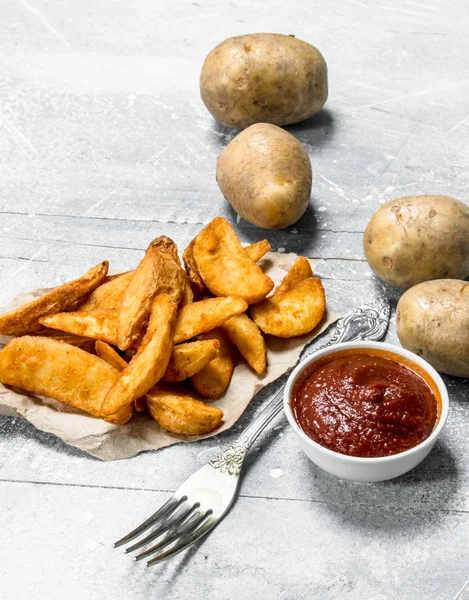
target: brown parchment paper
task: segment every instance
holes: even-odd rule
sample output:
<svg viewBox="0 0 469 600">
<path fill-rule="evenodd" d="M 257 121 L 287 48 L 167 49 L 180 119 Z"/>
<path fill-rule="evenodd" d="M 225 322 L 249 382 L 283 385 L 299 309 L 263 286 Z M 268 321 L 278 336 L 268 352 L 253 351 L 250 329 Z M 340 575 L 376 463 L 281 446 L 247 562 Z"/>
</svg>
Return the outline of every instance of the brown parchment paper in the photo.
<svg viewBox="0 0 469 600">
<path fill-rule="evenodd" d="M 257 392 L 266 385 L 279 377 L 295 364 L 304 346 L 317 336 L 340 316 L 333 313 L 328 312 L 322 323 L 310 334 L 302 337 L 284 340 L 267 336 L 268 358 L 268 368 L 262 376 L 258 376 L 242 360 L 235 368 L 231 383 L 225 396 L 214 403 L 224 411 L 224 419 L 221 426 L 215 431 L 205 436 L 182 436 L 168 433 L 146 414 L 134 416 L 128 424 L 121 426 L 111 424 L 77 411 L 52 399 L 40 398 L 21 390 L 13 391 L 0 384 L 0 414 L 25 418 L 38 429 L 54 434 L 70 445 L 78 448 L 97 458 L 106 461 L 132 457 L 143 451 L 157 450 L 176 443 L 189 443 L 193 441 L 218 434 L 230 428 L 239 418 Z M 295 254 L 268 253 L 259 264 L 278 285 L 296 258 Z M 39 289 L 26 294 L 19 295 L 11 305 L 0 311 L 2 313 L 43 294 L 47 290 Z M 10 338 L 0 335 L 0 347 L 4 346 Z"/>
</svg>

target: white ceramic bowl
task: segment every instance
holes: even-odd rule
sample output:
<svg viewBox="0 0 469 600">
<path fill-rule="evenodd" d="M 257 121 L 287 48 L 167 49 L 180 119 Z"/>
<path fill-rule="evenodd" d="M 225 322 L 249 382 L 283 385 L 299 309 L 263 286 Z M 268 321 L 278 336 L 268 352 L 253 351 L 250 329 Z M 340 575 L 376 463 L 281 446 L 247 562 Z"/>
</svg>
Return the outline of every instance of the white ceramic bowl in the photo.
<svg viewBox="0 0 469 600">
<path fill-rule="evenodd" d="M 335 345 L 318 351 L 300 363 L 291 374 L 285 386 L 284 399 L 284 408 L 289 423 L 296 434 L 303 451 L 316 465 L 328 472 L 341 478 L 364 482 L 374 482 L 387 480 L 402 475 L 416 466 L 425 458 L 432 448 L 446 421 L 449 407 L 449 401 L 446 387 L 440 376 L 433 367 L 420 357 L 400 347 L 385 343 L 377 342 L 349 342 Z M 308 437 L 297 423 L 290 406 L 291 393 L 295 382 L 298 377 L 308 365 L 327 355 L 333 354 L 342 350 L 359 349 L 378 349 L 394 353 L 410 360 L 423 369 L 435 383 L 441 396 L 441 411 L 437 422 L 431 435 L 418 445 L 406 451 L 390 456 L 371 458 L 349 456 L 333 451 L 322 446 Z"/>
</svg>

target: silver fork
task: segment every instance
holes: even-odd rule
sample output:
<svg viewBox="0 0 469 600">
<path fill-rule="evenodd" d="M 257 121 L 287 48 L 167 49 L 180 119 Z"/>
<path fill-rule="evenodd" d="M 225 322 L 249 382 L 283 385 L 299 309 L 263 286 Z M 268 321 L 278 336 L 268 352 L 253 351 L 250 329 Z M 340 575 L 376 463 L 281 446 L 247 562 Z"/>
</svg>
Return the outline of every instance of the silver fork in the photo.
<svg viewBox="0 0 469 600">
<path fill-rule="evenodd" d="M 127 548 L 126 553 L 134 552 L 159 539 L 156 543 L 135 556 L 136 561 L 152 557 L 146 564 L 150 566 L 160 563 L 184 550 L 209 533 L 227 513 L 235 500 L 240 481 L 240 475 L 245 457 L 259 435 L 281 411 L 283 406 L 283 386 L 268 404 L 243 431 L 236 441 L 215 458 L 196 472 L 185 481 L 166 503 L 138 527 L 113 545 L 116 547 L 124 545 L 149 532 L 147 535 Z M 354 309 L 337 321 L 334 333 L 328 343 L 323 347 L 346 341 L 359 340 L 379 340 L 384 336 L 389 320 L 390 309 L 388 301 L 384 298 L 380 298 L 374 302 Z M 317 349 L 305 347 L 298 362 Z"/>
</svg>

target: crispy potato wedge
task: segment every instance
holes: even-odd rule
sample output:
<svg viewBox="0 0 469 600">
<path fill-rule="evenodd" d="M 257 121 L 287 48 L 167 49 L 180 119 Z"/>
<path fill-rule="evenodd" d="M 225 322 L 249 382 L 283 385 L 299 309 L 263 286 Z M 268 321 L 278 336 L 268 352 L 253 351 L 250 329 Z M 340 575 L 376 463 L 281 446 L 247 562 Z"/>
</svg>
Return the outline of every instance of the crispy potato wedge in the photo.
<svg viewBox="0 0 469 600">
<path fill-rule="evenodd" d="M 220 325 L 230 318 L 245 311 L 248 305 L 242 298 L 236 297 L 227 297 L 223 298 L 208 298 L 182 307 L 179 311 L 176 322 L 174 333 L 174 343 L 177 344 L 184 341 L 211 330 Z"/>
<path fill-rule="evenodd" d="M 112 281 L 115 279 L 119 278 L 130 273 L 133 273 L 133 271 L 125 271 L 127 272 L 118 273 L 110 275 L 108 274 L 104 280 L 102 285 L 103 285 Z"/>
<path fill-rule="evenodd" d="M 256 263 L 250 259 L 246 251 L 242 246 L 233 229 L 225 219 L 217 217 L 198 234 L 194 241 L 193 251 L 198 270 L 203 281 L 209 290 L 216 296 L 231 296 L 236 295 L 243 298 L 250 304 L 256 303 L 264 299 L 274 287 L 273 281 L 266 275 L 262 271 Z"/>
<path fill-rule="evenodd" d="M 96 354 L 103 360 L 115 368 L 119 373 L 126 368 L 128 364 L 117 352 L 114 348 L 105 342 L 98 340 L 95 344 Z M 136 412 L 143 412 L 146 407 L 145 397 L 139 397 L 134 402 L 134 408 Z"/>
<path fill-rule="evenodd" d="M 172 353 L 172 347 L 173 329 L 177 312 L 177 303 L 167 294 L 160 294 L 153 299 L 150 317 L 147 331 L 137 352 L 130 362 L 120 375 L 104 400 L 102 407 L 102 414 L 107 415 L 113 414 L 122 407 L 133 402 L 154 386 L 164 375 Z"/>
<path fill-rule="evenodd" d="M 192 376 L 203 368 L 218 355 L 220 348 L 220 342 L 215 339 L 210 339 L 181 344 L 173 347 L 173 351 L 166 371 L 162 381 L 169 382 L 180 382 Z"/>
<path fill-rule="evenodd" d="M 265 371 L 267 363 L 267 349 L 264 338 L 256 324 L 248 317 L 245 312 L 226 321 L 220 328 L 237 348 L 241 354 L 256 373 L 261 374 Z"/>
<path fill-rule="evenodd" d="M 187 277 L 186 277 L 183 291 L 182 296 L 180 302 L 180 306 L 184 306 L 193 302 L 194 300 L 194 293 L 192 289 L 189 281 Z"/>
<path fill-rule="evenodd" d="M 198 270 L 194 255 L 194 244 L 195 240 L 192 240 L 189 244 L 185 250 L 183 254 L 183 260 L 187 276 L 189 280 L 195 288 L 199 293 L 204 293 L 206 289 L 205 285 L 202 279 Z"/>
<path fill-rule="evenodd" d="M 149 246 L 144 257 L 136 269 L 132 278 L 124 292 L 118 310 L 118 347 L 122 350 L 127 350 L 138 337 L 142 328 L 146 323 L 149 317 L 153 299 L 160 294 L 168 294 L 176 303 L 180 302 L 185 283 L 184 272 L 180 264 L 175 243 L 169 237 L 161 236 L 153 241 Z"/>
<path fill-rule="evenodd" d="M 103 360 L 119 372 L 120 372 L 128 366 L 128 363 L 107 343 L 100 340 L 95 341 L 95 348 L 97 356 Z"/>
<path fill-rule="evenodd" d="M 218 340 L 220 344 L 220 350 L 218 356 L 197 373 L 191 377 L 191 382 L 196 392 L 204 398 L 213 399 L 219 399 L 225 392 L 229 385 L 237 359 L 237 352 L 236 348 L 230 341 L 226 335 L 218 328 L 201 336 L 201 340 Z"/>
<path fill-rule="evenodd" d="M 246 247 L 245 246 L 245 250 L 251 260 L 258 262 L 265 254 L 271 250 L 271 246 L 268 240 L 264 239 L 254 243 Z"/>
<path fill-rule="evenodd" d="M 35 332 L 40 329 L 40 318 L 63 311 L 91 292 L 100 285 L 106 276 L 109 266 L 107 261 L 103 261 L 78 278 L 53 289 L 42 296 L 0 316 L 0 334 L 17 336 Z"/>
<path fill-rule="evenodd" d="M 130 271 L 114 277 L 105 282 L 94 290 L 86 300 L 77 309 L 81 311 L 87 311 L 97 309 L 113 309 L 118 308 L 124 291 L 132 278 L 134 271 Z"/>
<path fill-rule="evenodd" d="M 321 320 L 326 308 L 324 289 L 319 278 L 308 278 L 298 283 L 292 288 L 278 296 L 274 295 L 260 303 L 250 307 L 251 317 L 259 328 L 265 333 L 284 338 L 289 338 L 303 335 L 312 331 Z"/>
<path fill-rule="evenodd" d="M 95 354 L 95 340 L 87 337 L 70 334 L 52 329 L 44 328 L 37 333 L 31 334 L 35 336 L 38 335 L 43 337 L 47 337 L 51 339 L 55 339 L 74 346 L 78 347 L 90 353 Z"/>
<path fill-rule="evenodd" d="M 10 341 L 0 353 L 0 380 L 3 384 L 15 386 L 31 392 L 52 398 L 70 406 L 80 409 L 96 417 L 101 417 L 101 405 L 106 395 L 118 378 L 118 372 L 99 358 L 77 347 L 47 337 L 33 336 L 24 336 Z M 132 410 L 127 408 L 113 416 L 113 422 L 125 423 L 132 416 Z"/>
<path fill-rule="evenodd" d="M 192 283 L 199 295 L 208 292 L 198 270 L 194 255 L 194 240 L 192 240 L 184 252 L 183 257 L 185 267 L 188 278 Z M 271 244 L 265 239 L 254 243 L 246 247 L 245 250 L 251 260 L 256 262 L 262 258 L 265 254 L 271 250 Z"/>
<path fill-rule="evenodd" d="M 95 309 L 89 311 L 65 312 L 52 315 L 40 319 L 40 323 L 48 327 L 76 335 L 102 340 L 115 345 L 117 341 L 117 311 L 114 309 Z"/>
<path fill-rule="evenodd" d="M 194 398 L 182 388 L 161 385 L 151 390 L 146 396 L 149 413 L 161 427 L 170 432 L 181 435 L 201 435 L 209 433 L 219 426 L 223 418 L 223 413 L 221 409 L 214 407 Z"/>
<path fill-rule="evenodd" d="M 279 297 L 286 292 L 292 289 L 301 281 L 313 277 L 313 272 L 309 260 L 305 257 L 298 257 L 272 296 Z"/>
</svg>

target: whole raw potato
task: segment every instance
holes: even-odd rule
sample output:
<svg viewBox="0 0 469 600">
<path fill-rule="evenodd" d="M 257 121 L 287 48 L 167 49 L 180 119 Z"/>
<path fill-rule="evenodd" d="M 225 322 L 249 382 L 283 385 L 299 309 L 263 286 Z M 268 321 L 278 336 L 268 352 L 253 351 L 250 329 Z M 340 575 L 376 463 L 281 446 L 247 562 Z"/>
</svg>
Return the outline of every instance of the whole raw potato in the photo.
<svg viewBox="0 0 469 600">
<path fill-rule="evenodd" d="M 300 122 L 318 113 L 327 100 L 328 91 L 326 63 L 321 53 L 313 46 L 292 36 L 277 34 L 260 33 L 234 37 L 226 40 L 209 53 L 203 65 L 200 78 L 201 97 L 207 108 L 217 121 L 229 127 L 243 129 L 255 123 L 262 122 L 284 125 Z"/>
<path fill-rule="evenodd" d="M 462 377 L 469 377 L 469 282 L 453 279 L 444 279 L 424 282 L 413 287 L 405 292 L 398 303 L 396 320 L 399 339 L 403 347 L 417 354 L 426 360 L 437 370 L 447 374 Z"/>
<path fill-rule="evenodd" d="M 449 278 L 465 279 L 469 273 L 469 206 L 453 198 L 446 196 L 423 195 L 400 198 L 389 202 L 377 210 L 366 227 L 363 240 L 364 251 L 369 265 L 378 277 L 390 284 L 405 289 L 424 281 L 436 279 Z"/>
<path fill-rule="evenodd" d="M 312 179 L 311 163 L 308 154 L 302 144 L 293 136 L 284 130 L 274 125 L 262 123 L 253 125 L 242 132 L 225 147 L 218 158 L 216 174 L 218 183 L 223 194 L 235 211 L 248 221 L 260 227 L 275 229 L 284 228 L 296 222 L 304 213 L 308 205 L 311 191 Z"/>
</svg>

